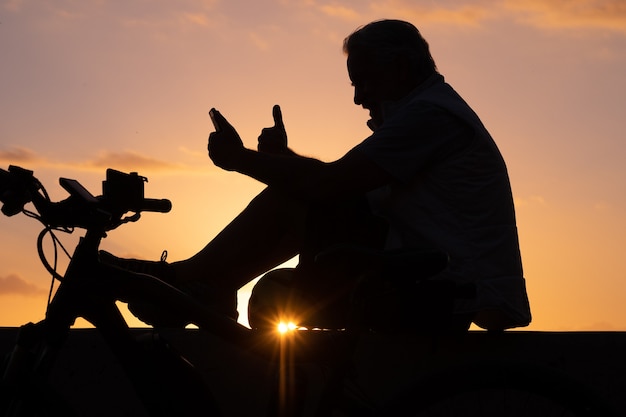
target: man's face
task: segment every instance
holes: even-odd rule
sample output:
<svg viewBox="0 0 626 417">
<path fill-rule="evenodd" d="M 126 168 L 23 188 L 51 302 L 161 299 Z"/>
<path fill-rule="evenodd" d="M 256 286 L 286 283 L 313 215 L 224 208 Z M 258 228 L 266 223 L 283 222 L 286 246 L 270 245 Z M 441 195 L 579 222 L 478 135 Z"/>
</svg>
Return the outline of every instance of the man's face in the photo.
<svg viewBox="0 0 626 417">
<path fill-rule="evenodd" d="M 371 119 L 367 124 L 376 128 L 383 123 L 383 106 L 385 102 L 395 101 L 400 99 L 410 92 L 411 88 L 407 83 L 407 74 L 404 67 L 399 64 L 398 60 L 385 64 L 378 63 L 371 55 L 360 52 L 354 52 L 348 56 L 347 63 L 348 73 L 354 89 L 354 101 L 356 105 L 360 105 L 369 111 Z"/>
</svg>

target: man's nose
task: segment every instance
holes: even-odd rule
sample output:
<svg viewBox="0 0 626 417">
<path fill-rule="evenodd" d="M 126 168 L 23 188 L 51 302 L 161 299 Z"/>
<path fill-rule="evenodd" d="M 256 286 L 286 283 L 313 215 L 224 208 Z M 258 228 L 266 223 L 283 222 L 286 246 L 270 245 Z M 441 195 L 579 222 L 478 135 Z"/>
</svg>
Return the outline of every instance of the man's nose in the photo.
<svg viewBox="0 0 626 417">
<path fill-rule="evenodd" d="M 362 88 L 356 88 L 355 86 L 354 91 L 354 103 L 357 105 L 361 105 L 363 104 L 363 100 L 364 92 Z"/>
</svg>

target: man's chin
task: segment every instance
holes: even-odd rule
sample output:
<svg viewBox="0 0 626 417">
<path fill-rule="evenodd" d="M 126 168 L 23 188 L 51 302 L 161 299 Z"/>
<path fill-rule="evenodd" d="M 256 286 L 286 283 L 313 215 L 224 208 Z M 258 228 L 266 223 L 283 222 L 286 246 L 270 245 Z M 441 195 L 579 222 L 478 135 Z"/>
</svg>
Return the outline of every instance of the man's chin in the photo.
<svg viewBox="0 0 626 417">
<path fill-rule="evenodd" d="M 383 122 L 382 118 L 378 117 L 375 116 L 377 115 L 372 115 L 370 112 L 370 118 L 366 123 L 369 128 L 374 131 L 375 130 L 379 128 L 383 123 Z"/>
</svg>

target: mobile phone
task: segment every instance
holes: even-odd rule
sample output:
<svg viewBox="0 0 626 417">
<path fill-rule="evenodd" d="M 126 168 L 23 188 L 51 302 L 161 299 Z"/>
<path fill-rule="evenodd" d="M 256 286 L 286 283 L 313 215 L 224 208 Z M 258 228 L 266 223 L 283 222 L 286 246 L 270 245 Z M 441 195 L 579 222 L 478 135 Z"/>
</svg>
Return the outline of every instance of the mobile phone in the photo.
<svg viewBox="0 0 626 417">
<path fill-rule="evenodd" d="M 220 127 L 218 120 L 217 122 L 216 112 L 217 112 L 214 107 L 209 111 L 209 115 L 216 131 L 220 131 L 221 130 Z"/>
<path fill-rule="evenodd" d="M 78 197 L 89 203 L 97 203 L 98 199 L 95 197 L 84 187 L 77 181 L 73 179 L 63 178 L 59 179 L 60 184 L 70 195 Z"/>
</svg>

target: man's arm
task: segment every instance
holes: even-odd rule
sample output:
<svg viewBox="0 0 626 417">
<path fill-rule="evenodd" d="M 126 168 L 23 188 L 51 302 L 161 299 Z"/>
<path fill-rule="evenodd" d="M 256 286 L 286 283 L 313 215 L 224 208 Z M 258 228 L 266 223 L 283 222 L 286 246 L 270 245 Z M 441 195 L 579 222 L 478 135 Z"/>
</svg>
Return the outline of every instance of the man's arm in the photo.
<svg viewBox="0 0 626 417">
<path fill-rule="evenodd" d="M 221 127 L 219 131 L 210 135 L 208 148 L 210 157 L 216 165 L 226 170 L 240 172 L 270 186 L 279 188 L 299 198 L 311 201 L 317 201 L 349 197 L 377 188 L 391 181 L 390 174 L 359 152 L 353 150 L 337 161 L 328 163 L 294 154 L 289 155 L 259 152 L 245 148 L 237 132 L 218 111 L 217 117 Z"/>
</svg>

